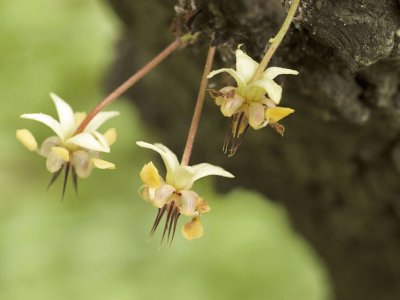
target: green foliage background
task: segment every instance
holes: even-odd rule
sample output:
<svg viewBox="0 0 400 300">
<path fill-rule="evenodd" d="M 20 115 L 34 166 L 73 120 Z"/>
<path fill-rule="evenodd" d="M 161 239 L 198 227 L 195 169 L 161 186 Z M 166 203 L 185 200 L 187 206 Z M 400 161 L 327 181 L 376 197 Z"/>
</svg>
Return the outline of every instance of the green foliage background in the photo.
<svg viewBox="0 0 400 300">
<path fill-rule="evenodd" d="M 138 173 L 144 163 L 157 156 L 134 145 L 136 140 L 169 142 L 155 137 L 140 124 L 133 107 L 122 100 L 111 108 L 122 111 L 122 116 L 106 124 L 117 127 L 119 138 L 111 154 L 102 157 L 117 164 L 117 171 L 95 170 L 91 177 L 80 182 L 79 198 L 69 189 L 64 202 L 60 202 L 60 184 L 45 192 L 50 175 L 45 168 L 44 159 L 24 149 L 15 139 L 15 129 L 28 127 L 41 142 L 51 131 L 38 123 L 17 118 L 21 113 L 40 112 L 56 115 L 47 92 L 53 91 L 69 102 L 75 110 L 88 111 L 102 96 L 102 77 L 113 57 L 113 49 L 120 27 L 115 17 L 105 4 L 98 0 L 38 0 L 31 2 L 18 0 L 13 1 L 0 1 L 0 89 L 2 97 L 0 111 L 0 192 L 0 299 L 97 299 L 232 299 L 311 300 L 329 300 L 329 291 L 324 270 L 307 243 L 291 229 L 285 210 L 253 192 L 238 189 L 226 195 L 214 193 L 211 180 L 204 180 L 195 189 L 209 201 L 213 211 L 204 217 L 205 235 L 202 239 L 190 242 L 185 241 L 178 232 L 174 246 L 158 249 L 159 235 L 150 242 L 145 241 L 156 211 L 138 197 L 136 192 L 139 186 Z"/>
</svg>

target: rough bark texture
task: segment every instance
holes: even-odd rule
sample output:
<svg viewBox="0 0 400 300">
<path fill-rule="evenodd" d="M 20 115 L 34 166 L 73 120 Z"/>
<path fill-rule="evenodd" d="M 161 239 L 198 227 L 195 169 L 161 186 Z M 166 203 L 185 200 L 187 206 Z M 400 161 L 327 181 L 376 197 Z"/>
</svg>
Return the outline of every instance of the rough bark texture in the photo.
<svg viewBox="0 0 400 300">
<path fill-rule="evenodd" d="M 399 80 L 400 58 L 400 0 L 303 0 L 295 23 L 271 64 L 298 69 L 302 75 L 286 78 L 283 104 L 295 108 L 297 112 L 285 121 L 286 135 L 283 139 L 270 129 L 249 132 L 235 157 L 227 159 L 220 151 L 229 120 L 221 117 L 218 108 L 208 99 L 194 153 L 193 161 L 208 161 L 222 165 L 238 176 L 233 185 L 257 190 L 272 198 L 283 202 L 289 211 L 295 228 L 308 239 L 325 262 L 331 275 L 335 298 L 342 300 L 389 300 L 400 299 L 400 101 Z M 243 43 L 247 53 L 257 59 L 261 57 L 266 41 L 276 32 L 286 12 L 278 0 L 192 0 L 178 3 L 185 9 L 192 8 L 195 12 L 187 19 L 187 25 L 191 30 L 204 32 L 204 41 L 174 55 L 130 92 L 129 96 L 136 101 L 144 122 L 151 123 L 160 134 L 162 141 L 177 151 L 181 151 L 189 124 L 203 64 L 207 36 L 213 31 L 220 55 L 214 66 L 234 64 L 233 53 L 239 43 Z M 174 1 L 148 1 L 108 0 L 125 23 L 125 32 L 120 44 L 118 58 L 109 77 L 110 88 L 125 78 L 172 40 L 167 29 L 174 15 Z M 226 78 L 221 77 L 213 81 L 218 88 Z M 229 181 L 223 181 L 224 189 L 231 188 Z"/>
</svg>

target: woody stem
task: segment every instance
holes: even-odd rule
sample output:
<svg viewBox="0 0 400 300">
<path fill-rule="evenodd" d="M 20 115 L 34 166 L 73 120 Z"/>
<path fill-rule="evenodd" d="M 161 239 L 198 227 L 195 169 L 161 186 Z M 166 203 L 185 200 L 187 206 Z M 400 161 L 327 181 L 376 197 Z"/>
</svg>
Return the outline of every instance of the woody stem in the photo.
<svg viewBox="0 0 400 300">
<path fill-rule="evenodd" d="M 106 107 L 116 100 L 125 92 L 148 73 L 153 69 L 174 51 L 180 47 L 182 43 L 182 38 L 177 38 L 169 45 L 156 56 L 152 59 L 143 67 L 134 74 L 112 92 L 104 99 L 96 105 L 93 109 L 82 122 L 75 132 L 74 135 L 81 133 L 92 119 L 101 111 Z"/>
<path fill-rule="evenodd" d="M 181 165 L 188 165 L 193 146 L 197 131 L 199 123 L 204 102 L 205 95 L 208 82 L 208 78 L 207 77 L 211 70 L 215 52 L 215 46 L 210 46 L 208 52 L 206 62 L 204 68 L 199 90 L 193 115 L 189 131 L 181 162 Z"/>
<path fill-rule="evenodd" d="M 262 76 L 262 74 L 266 68 L 272 57 L 275 52 L 281 43 L 288 30 L 293 19 L 295 15 L 300 2 L 300 0 L 292 0 L 291 6 L 285 19 L 279 31 L 276 36 L 272 40 L 272 42 L 259 65 L 254 75 L 253 76 L 252 81 L 259 80 Z"/>
</svg>

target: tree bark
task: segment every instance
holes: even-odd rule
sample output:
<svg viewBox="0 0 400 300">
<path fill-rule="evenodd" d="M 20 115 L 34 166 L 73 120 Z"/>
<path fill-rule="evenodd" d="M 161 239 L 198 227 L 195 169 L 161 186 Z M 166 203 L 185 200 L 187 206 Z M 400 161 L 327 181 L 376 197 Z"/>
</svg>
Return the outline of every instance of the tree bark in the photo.
<svg viewBox="0 0 400 300">
<path fill-rule="evenodd" d="M 285 77 L 282 105 L 295 108 L 295 114 L 285 120 L 286 135 L 283 139 L 272 130 L 249 131 L 243 144 L 233 158 L 226 158 L 220 151 L 229 120 L 221 117 L 219 110 L 210 99 L 206 105 L 194 150 L 193 162 L 207 161 L 221 165 L 236 175 L 235 182 L 221 181 L 224 190 L 238 185 L 257 190 L 272 199 L 283 202 L 289 211 L 295 228 L 308 239 L 325 262 L 331 277 L 336 300 L 400 299 L 400 97 L 399 84 L 400 56 L 400 0 L 303 0 L 292 28 L 270 64 L 300 70 L 300 76 Z M 249 55 L 256 59 L 261 58 L 267 40 L 276 33 L 285 15 L 285 9 L 278 0 L 216 0 L 146 1 L 108 0 L 126 25 L 118 49 L 118 56 L 107 81 L 110 89 L 119 83 L 172 40 L 168 27 L 174 16 L 173 6 L 178 4 L 178 12 L 186 16 L 183 23 L 178 21 L 176 30 L 203 31 L 203 39 L 195 45 L 175 54 L 127 94 L 137 103 L 143 122 L 150 124 L 160 135 L 160 140 L 179 153 L 183 147 L 189 125 L 203 65 L 207 38 L 214 32 L 219 55 L 214 68 L 234 64 L 234 52 L 240 42 Z M 218 88 L 224 78 L 212 82 Z"/>
</svg>

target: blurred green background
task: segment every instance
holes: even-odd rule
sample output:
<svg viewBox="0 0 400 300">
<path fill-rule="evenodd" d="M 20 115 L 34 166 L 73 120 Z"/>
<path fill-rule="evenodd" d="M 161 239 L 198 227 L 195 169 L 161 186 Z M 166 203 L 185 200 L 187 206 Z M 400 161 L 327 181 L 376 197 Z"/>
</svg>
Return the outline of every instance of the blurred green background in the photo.
<svg viewBox="0 0 400 300">
<path fill-rule="evenodd" d="M 2 98 L 0 112 L 0 188 L 1 194 L 0 219 L 0 299 L 160 299 L 244 299 L 299 300 L 325 300 L 330 298 L 327 276 L 320 262 L 306 242 L 292 230 L 285 209 L 255 193 L 238 189 L 224 196 L 213 191 L 212 182 L 206 178 L 195 188 L 210 204 L 213 210 L 203 218 L 206 233 L 202 239 L 189 242 L 185 241 L 178 230 L 173 246 L 159 249 L 159 234 L 150 242 L 145 241 L 157 211 L 136 196 L 140 185 L 138 173 L 143 164 L 157 156 L 134 145 L 136 140 L 168 142 L 148 131 L 139 121 L 134 107 L 122 99 L 110 109 L 121 111 L 121 116 L 107 123 L 107 127 L 116 126 L 119 137 L 110 154 L 102 157 L 117 164 L 117 171 L 95 170 L 89 178 L 81 181 L 78 198 L 69 186 L 64 202 L 60 202 L 61 182 L 44 192 L 51 175 L 45 169 L 44 159 L 26 150 L 15 140 L 15 129 L 28 127 L 40 142 L 50 134 L 50 129 L 38 123 L 17 118 L 22 113 L 41 112 L 55 115 L 55 110 L 48 95 L 51 90 L 64 98 L 78 111 L 88 111 L 102 96 L 102 78 L 113 58 L 113 48 L 121 28 L 116 17 L 101 0 L 66 0 L 4 1 L 0 3 L 0 89 Z"/>
</svg>

